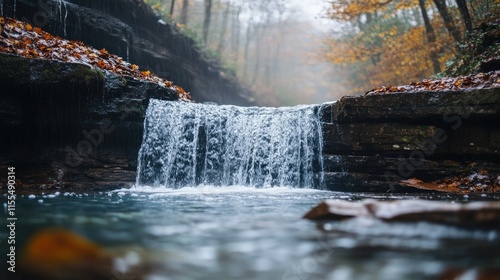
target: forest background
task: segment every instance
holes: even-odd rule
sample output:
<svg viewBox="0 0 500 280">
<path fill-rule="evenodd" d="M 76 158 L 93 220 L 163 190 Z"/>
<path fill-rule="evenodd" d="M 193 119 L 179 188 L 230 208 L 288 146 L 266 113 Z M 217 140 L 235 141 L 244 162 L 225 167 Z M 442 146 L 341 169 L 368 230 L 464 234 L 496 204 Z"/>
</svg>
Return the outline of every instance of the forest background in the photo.
<svg viewBox="0 0 500 280">
<path fill-rule="evenodd" d="M 208 58 L 223 64 L 224 74 L 233 76 L 256 93 L 259 103 L 275 106 L 318 103 L 335 100 L 345 95 L 359 95 L 375 87 L 407 84 L 427 78 L 446 75 L 442 72 L 460 62 L 456 55 L 463 55 L 471 47 L 470 36 L 485 20 L 499 18 L 500 0 L 286 0 L 144 0 L 164 19 L 195 40 Z"/>
</svg>

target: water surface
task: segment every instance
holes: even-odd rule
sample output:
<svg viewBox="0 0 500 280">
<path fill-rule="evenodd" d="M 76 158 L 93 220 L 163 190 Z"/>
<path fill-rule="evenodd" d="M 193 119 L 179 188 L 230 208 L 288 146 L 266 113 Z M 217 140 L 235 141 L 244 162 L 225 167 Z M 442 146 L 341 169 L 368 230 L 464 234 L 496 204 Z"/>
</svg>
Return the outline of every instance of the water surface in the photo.
<svg viewBox="0 0 500 280">
<path fill-rule="evenodd" d="M 18 239 L 21 244 L 28 235 L 37 229 L 55 225 L 69 228 L 113 251 L 140 257 L 141 261 L 152 265 L 153 269 L 147 279 L 395 279 L 434 279 L 448 267 L 500 267 L 500 229 L 462 228 L 424 223 L 385 223 L 380 221 L 356 219 L 346 221 L 320 224 L 301 219 L 302 215 L 315 205 L 325 199 L 355 200 L 364 198 L 387 199 L 411 199 L 416 198 L 458 201 L 465 200 L 500 200 L 499 196 L 494 195 L 471 197 L 440 195 L 411 196 L 383 194 L 351 194 L 305 189 L 276 188 L 260 189 L 245 187 L 205 187 L 173 189 L 142 188 L 87 194 L 64 193 L 40 196 L 21 196 L 17 198 Z M 2 227 L 0 239 L 6 240 L 6 230 Z"/>
</svg>

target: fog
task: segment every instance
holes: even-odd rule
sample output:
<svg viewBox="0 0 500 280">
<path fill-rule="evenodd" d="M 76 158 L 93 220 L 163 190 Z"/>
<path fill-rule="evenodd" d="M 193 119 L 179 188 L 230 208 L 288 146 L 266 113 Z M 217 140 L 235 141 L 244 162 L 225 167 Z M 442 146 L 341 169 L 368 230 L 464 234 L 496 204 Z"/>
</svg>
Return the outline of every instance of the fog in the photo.
<svg viewBox="0 0 500 280">
<path fill-rule="evenodd" d="M 195 37 L 212 57 L 220 58 L 225 67 L 224 74 L 236 76 L 240 82 L 253 90 L 256 94 L 256 99 L 260 106 L 283 106 L 301 104 L 314 104 L 338 99 L 342 91 L 340 82 L 336 77 L 336 70 L 332 64 L 322 59 L 322 55 L 324 38 L 332 28 L 330 20 L 326 19 L 324 15 L 328 2 L 319 0 L 263 0 L 253 1 L 231 0 L 190 0 L 167 0 L 159 1 L 149 0 L 150 4 L 161 4 L 164 12 L 169 13 L 174 24 L 191 36 Z M 207 3 L 210 4 L 208 26 L 207 25 Z"/>
</svg>

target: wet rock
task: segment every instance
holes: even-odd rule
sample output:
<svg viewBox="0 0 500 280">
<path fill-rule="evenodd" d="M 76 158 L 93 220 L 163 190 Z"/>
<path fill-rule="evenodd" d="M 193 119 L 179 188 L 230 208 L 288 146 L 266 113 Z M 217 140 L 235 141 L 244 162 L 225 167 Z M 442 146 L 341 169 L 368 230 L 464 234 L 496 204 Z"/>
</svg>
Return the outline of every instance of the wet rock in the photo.
<svg viewBox="0 0 500 280">
<path fill-rule="evenodd" d="M 149 6 L 144 1 L 130 0 L 111 0 L 103 1 L 81 0 L 68 0 L 64 1 L 54 0 L 41 1 L 21 0 L 4 0 L 4 15 L 29 22 L 55 35 L 68 39 L 81 41 L 98 49 L 104 48 L 128 61 L 139 65 L 163 78 L 170 80 L 192 94 L 193 98 L 199 102 L 210 101 L 222 104 L 251 105 L 255 103 L 251 98 L 251 92 L 239 84 L 236 79 L 224 74 L 220 63 L 209 60 L 196 46 L 194 40 L 183 35 L 172 25 L 162 23 Z M 13 5 L 17 7 L 14 15 Z"/>
<path fill-rule="evenodd" d="M 412 222 L 423 221 L 437 223 L 451 224 L 465 226 L 496 226 L 500 220 L 500 202 L 482 202 L 460 203 L 419 200 L 375 201 L 370 199 L 356 202 L 352 202 L 333 200 L 327 200 L 312 209 L 304 215 L 304 218 L 314 220 L 336 220 L 357 217 L 380 219 L 386 221 L 393 221 Z"/>
<path fill-rule="evenodd" d="M 447 121 L 442 117 L 446 115 L 449 117 L 456 115 L 474 119 L 489 118 L 499 119 L 498 110 L 500 106 L 500 88 L 492 88 L 490 89 L 481 89 L 457 91 L 405 93 L 399 93 L 380 95 L 348 97 L 344 97 L 335 103 L 328 105 L 328 111 L 325 111 L 324 118 L 329 119 L 326 115 L 331 114 L 331 121 L 341 123 L 370 122 L 388 122 L 428 124 L 442 123 Z"/>
<path fill-rule="evenodd" d="M 418 143 L 422 143 L 425 140 L 434 137 L 438 132 L 436 127 L 420 125 L 411 125 L 396 123 L 350 123 L 348 124 L 324 124 L 322 128 L 324 137 L 323 152 L 326 154 L 333 154 L 337 153 L 348 154 L 352 154 L 363 151 L 366 154 L 375 154 L 383 152 L 386 154 L 399 154 L 414 150 L 419 149 Z"/>
<path fill-rule="evenodd" d="M 145 113 L 150 99 L 177 100 L 177 94 L 172 90 L 151 82 L 138 80 L 91 68 L 85 65 L 55 61 L 32 59 L 6 54 L 0 54 L 0 64 L 5 65 L 0 70 L 0 86 L 2 90 L 0 97 L 0 129 L 6 132 L 0 140 L 0 146 L 9 148 L 0 150 L 0 166 L 16 166 L 17 177 L 23 182 L 23 189 L 105 189 L 130 186 L 135 182 L 135 174 L 137 155 L 142 139 L 143 124 Z"/>
<path fill-rule="evenodd" d="M 324 157 L 324 172 L 333 172 L 366 173 L 382 175 L 387 171 L 399 172 L 398 170 L 407 168 L 410 162 L 407 158 L 401 157 L 393 157 L 377 155 L 372 156 L 354 155 L 330 155 L 326 154 Z M 429 178 L 436 178 L 452 174 L 454 172 L 458 172 L 464 170 L 461 162 L 454 160 L 431 160 L 423 159 L 418 165 L 414 166 L 414 171 L 413 175 L 418 176 L 425 176 Z"/>
<path fill-rule="evenodd" d="M 427 182 L 460 176 L 465 172 L 471 172 L 470 164 L 474 163 L 493 174 L 498 171 L 497 159 L 500 155 L 500 130 L 497 125 L 500 120 L 500 88 L 459 90 L 457 91 L 400 93 L 351 97 L 344 97 L 336 102 L 322 105 L 320 111 L 323 133 L 323 167 L 324 187 L 331 190 L 377 192 L 381 191 L 406 192 L 415 187 L 404 181 L 414 179 Z M 415 191 L 440 191 L 439 188 L 420 188 Z M 492 192 L 494 187 L 485 189 Z"/>
<path fill-rule="evenodd" d="M 324 185 L 328 186 L 328 189 L 333 191 L 352 192 L 364 192 L 385 193 L 389 192 L 410 193 L 421 193 L 430 192 L 433 190 L 428 190 L 407 185 L 392 177 L 381 174 L 377 175 L 377 174 L 358 172 L 323 172 L 323 181 Z"/>
</svg>

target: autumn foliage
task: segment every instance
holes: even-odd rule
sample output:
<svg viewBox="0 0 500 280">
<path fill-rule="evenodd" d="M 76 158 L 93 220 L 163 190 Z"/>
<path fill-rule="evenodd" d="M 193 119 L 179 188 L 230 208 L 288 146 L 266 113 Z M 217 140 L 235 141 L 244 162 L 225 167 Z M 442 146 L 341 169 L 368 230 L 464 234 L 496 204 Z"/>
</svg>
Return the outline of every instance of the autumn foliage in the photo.
<svg viewBox="0 0 500 280">
<path fill-rule="evenodd" d="M 185 100 L 191 100 L 190 95 L 179 87 L 173 85 L 173 83 L 157 76 L 153 74 L 148 70 L 144 71 L 140 71 L 139 66 L 126 62 L 121 57 L 111 54 L 105 49 L 98 50 L 94 48 L 84 45 L 82 42 L 66 40 L 51 34 L 29 24 L 10 18 L 0 17 L 0 52 L 15 54 L 28 58 L 56 60 L 67 62 L 84 64 L 92 67 L 114 72 L 119 75 L 130 76 L 140 80 L 149 81 L 167 87 L 175 89 L 180 99 Z"/>
<path fill-rule="evenodd" d="M 437 79 L 427 79 L 417 82 L 413 82 L 408 85 L 398 86 L 384 86 L 375 88 L 365 93 L 367 95 L 382 94 L 386 93 L 403 92 L 437 91 L 458 90 L 472 88 L 487 88 L 500 87 L 500 71 L 494 71 L 490 72 L 458 77 L 452 77 Z"/>
<path fill-rule="evenodd" d="M 328 56 L 330 61 L 343 67 L 350 75 L 345 84 L 350 90 L 349 94 L 362 93 L 368 89 L 383 85 L 402 85 L 412 81 L 416 81 L 434 74 L 431 60 L 429 58 L 435 49 L 444 49 L 439 58 L 442 68 L 445 62 L 452 57 L 454 53 L 452 49 L 446 49 L 445 46 L 452 44 L 449 37 L 441 37 L 439 41 L 426 45 L 425 36 L 425 31 L 423 27 L 413 27 L 404 32 L 393 31 L 383 32 L 367 35 L 362 32 L 355 37 L 347 41 L 343 39 L 330 42 L 330 49 Z M 378 46 L 370 46 L 369 38 L 360 38 L 364 36 L 377 36 L 379 40 Z"/>
<path fill-rule="evenodd" d="M 457 40 L 456 34 L 465 34 L 465 28 L 457 7 L 452 5 L 445 6 L 445 10 L 452 18 L 443 17 L 434 5 L 442 2 L 438 0 L 338 0 L 333 1 L 328 15 L 344 27 L 340 33 L 326 41 L 326 56 L 328 60 L 342 68 L 345 74 L 344 83 L 347 90 L 346 94 L 359 94 L 364 92 L 368 89 L 375 88 L 385 85 L 385 89 L 393 88 L 431 77 L 444 70 L 448 62 L 452 60 L 463 42 Z M 481 5 L 479 0 L 468 4 L 471 11 L 479 7 L 473 5 Z"/>
</svg>

